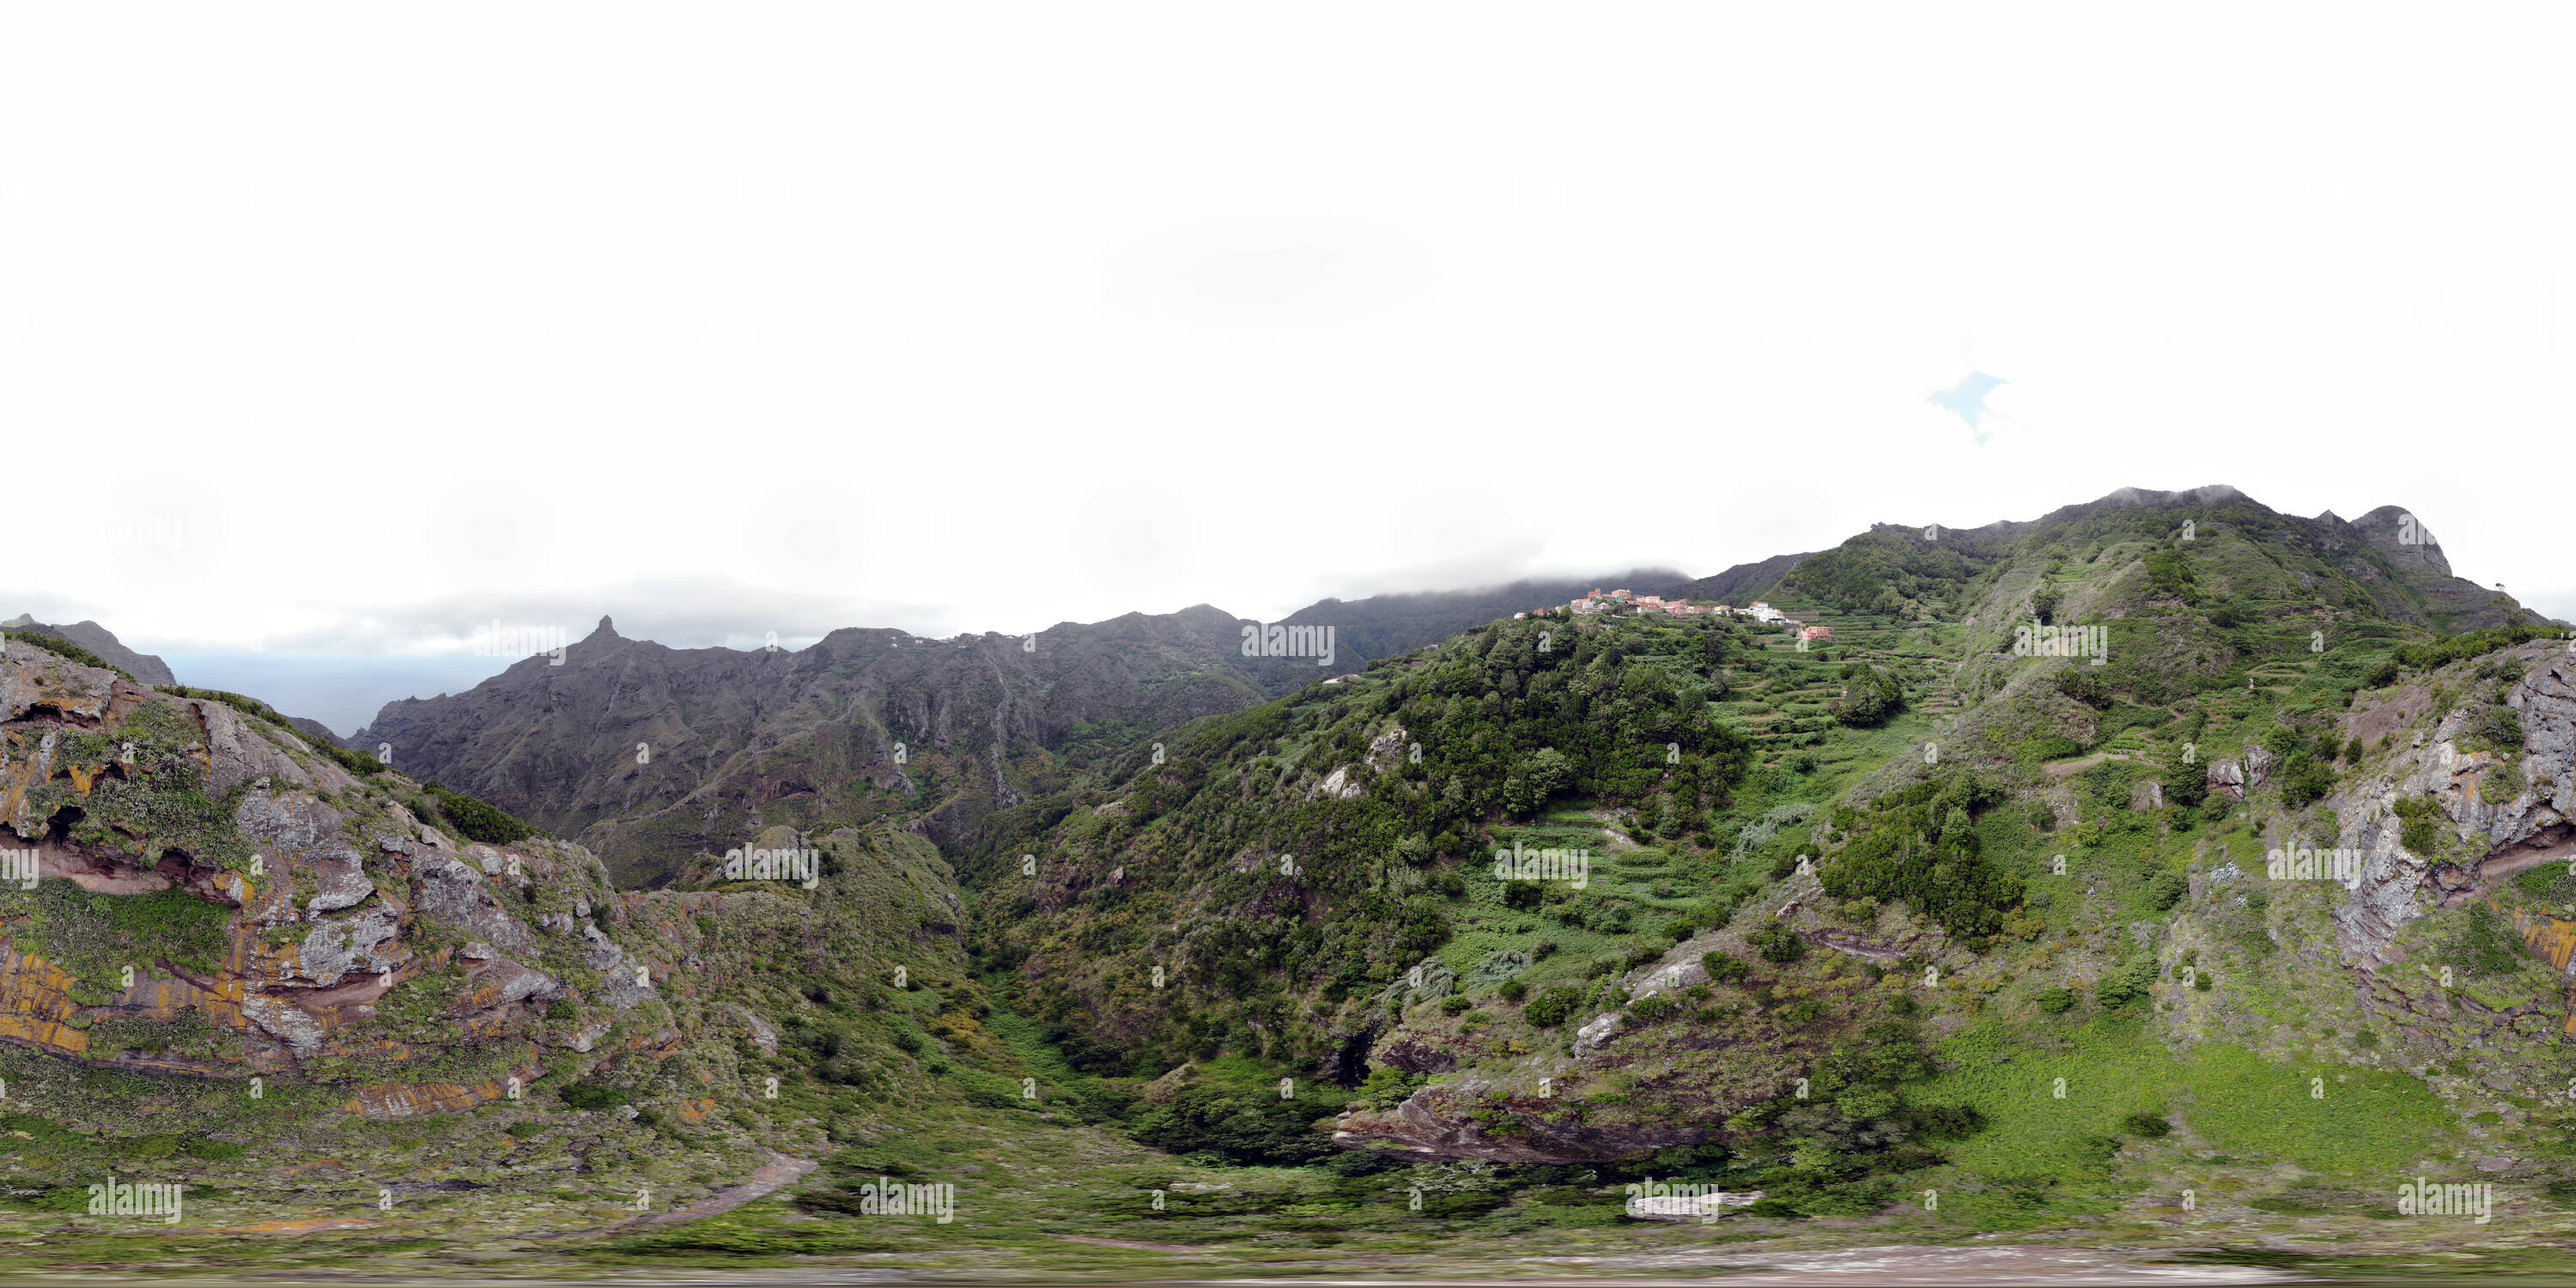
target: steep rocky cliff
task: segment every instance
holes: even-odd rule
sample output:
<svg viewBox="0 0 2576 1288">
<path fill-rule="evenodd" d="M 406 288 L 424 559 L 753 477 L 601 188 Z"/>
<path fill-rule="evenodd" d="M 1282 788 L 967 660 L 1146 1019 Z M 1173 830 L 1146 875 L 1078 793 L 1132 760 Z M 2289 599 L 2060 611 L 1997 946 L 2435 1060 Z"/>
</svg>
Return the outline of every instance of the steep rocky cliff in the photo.
<svg viewBox="0 0 2576 1288">
<path fill-rule="evenodd" d="M 609 621 L 568 649 L 562 666 L 534 657 L 464 694 L 390 704 L 351 743 L 387 749 L 399 769 L 481 797 L 558 835 L 579 837 L 607 859 L 622 885 L 666 881 L 691 859 L 774 823 L 814 829 L 896 815 L 929 817 L 948 829 L 1018 801 L 1057 772 L 1051 752 L 1097 728 L 1126 736 L 1259 699 L 1267 688 L 1312 681 L 1316 660 L 1243 657 L 1237 620 L 1204 606 L 1165 617 L 1132 616 L 1088 627 L 1064 626 L 1026 638 L 992 635 L 933 641 L 891 630 L 840 630 L 803 651 L 678 650 L 618 636 Z"/>
<path fill-rule="evenodd" d="M 15 642 L 0 673 L 0 813 L 20 877 L 0 893 L 9 938 L 0 970 L 0 1035 L 65 1056 L 190 1076 L 287 1078 L 354 1084 L 352 1107 L 380 1115 L 466 1107 L 541 1076 L 550 1050 L 587 1052 L 606 1042 L 667 1048 L 678 1036 L 657 988 L 591 920 L 610 892 L 603 869 L 580 848 L 532 838 L 499 847 L 467 843 L 413 817 L 398 778 L 362 781 L 276 726 L 216 701 L 165 696 Z"/>
<path fill-rule="evenodd" d="M 21 631 L 47 635 L 70 642 L 88 650 L 112 666 L 122 668 L 144 684 L 174 684 L 176 680 L 166 663 L 157 656 L 138 653 L 127 647 L 111 632 L 97 622 L 88 620 L 68 625 L 51 625 L 35 622 L 31 615 L 22 615 L 0 625 L 0 631 Z"/>
</svg>

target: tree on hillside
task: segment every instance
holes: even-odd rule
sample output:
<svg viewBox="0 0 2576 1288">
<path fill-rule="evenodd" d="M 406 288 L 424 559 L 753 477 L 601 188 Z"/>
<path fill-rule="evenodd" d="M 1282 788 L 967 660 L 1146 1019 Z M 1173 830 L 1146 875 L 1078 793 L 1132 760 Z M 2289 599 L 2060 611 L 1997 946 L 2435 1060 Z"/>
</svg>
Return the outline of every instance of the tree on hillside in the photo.
<svg viewBox="0 0 2576 1288">
<path fill-rule="evenodd" d="M 1835 709 L 1836 718 L 1846 726 L 1867 727 L 1882 723 L 1901 709 L 1903 702 L 1902 684 L 1891 673 L 1865 663 L 1855 661 L 1846 664 L 1842 671 L 1845 684 L 1842 698 Z"/>
</svg>

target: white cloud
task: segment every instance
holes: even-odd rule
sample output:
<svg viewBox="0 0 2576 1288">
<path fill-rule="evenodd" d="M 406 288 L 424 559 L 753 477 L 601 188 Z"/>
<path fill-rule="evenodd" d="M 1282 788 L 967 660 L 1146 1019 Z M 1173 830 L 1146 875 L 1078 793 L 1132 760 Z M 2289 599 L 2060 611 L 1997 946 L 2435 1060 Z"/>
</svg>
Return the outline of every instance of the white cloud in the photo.
<svg viewBox="0 0 2576 1288">
<path fill-rule="evenodd" d="M 1576 20 L 1537 7 L 1321 5 L 1282 12 L 1190 6 L 778 7 L 719 15 L 604 5 L 384 11 L 325 6 L 17 14 L 0 59 L 0 405 L 22 519 L 0 579 L 0 613 L 66 603 L 143 645 L 435 653 L 449 627 L 524 612 L 758 638 L 762 620 L 1013 631 L 1205 601 L 1264 619 L 1350 589 L 1664 563 L 1694 573 L 1835 541 L 1876 519 L 1972 526 L 2106 493 L 2226 481 L 2299 514 L 2403 504 L 2428 516 L 2464 575 L 2576 607 L 2547 464 L 2564 456 L 2575 315 L 2564 155 L 2576 89 L 2554 64 L 2571 18 L 2543 6 L 2401 21 L 2229 9 L 1824 12 L 1642 6 Z M 1982 367 L 2011 421 L 1982 448 L 1924 397 Z"/>
</svg>

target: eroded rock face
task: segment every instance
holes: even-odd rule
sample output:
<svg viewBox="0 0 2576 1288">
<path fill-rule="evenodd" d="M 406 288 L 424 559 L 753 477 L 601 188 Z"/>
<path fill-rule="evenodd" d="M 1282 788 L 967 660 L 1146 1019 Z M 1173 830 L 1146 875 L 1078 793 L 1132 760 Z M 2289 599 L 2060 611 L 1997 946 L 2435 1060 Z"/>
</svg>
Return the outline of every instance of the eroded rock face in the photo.
<svg viewBox="0 0 2576 1288">
<path fill-rule="evenodd" d="M 1309 800 L 1318 798 L 1330 800 L 1359 798 L 1366 795 L 1366 789 L 1353 779 L 1350 766 L 1345 765 L 1334 769 L 1309 795 Z"/>
<path fill-rule="evenodd" d="M 111 632 L 95 621 L 87 620 L 72 624 L 48 624 L 35 622 L 30 614 L 22 615 L 0 625 L 0 630 L 32 632 L 52 636 L 81 646 L 113 666 L 122 668 L 144 685 L 176 684 L 176 680 L 164 661 L 157 656 L 137 653 L 127 647 Z"/>
<path fill-rule="evenodd" d="M 2576 659 L 2546 644 L 2515 651 L 2530 669 L 2508 694 L 2505 705 L 2519 715 L 2526 734 L 2519 765 L 2526 787 L 2503 801 L 2489 800 L 2481 789 L 2501 760 L 2491 752 L 2463 752 L 2456 742 L 2469 723 L 2466 707 L 2443 714 L 2429 735 L 2397 751 L 2384 769 L 2327 799 L 2341 826 L 2338 845 L 2363 853 L 2362 876 L 2335 914 L 2339 946 L 2347 960 L 2383 965 L 2398 959 L 2390 945 L 2401 927 L 2435 900 L 2451 907 L 2466 902 L 2497 880 L 2541 863 L 2576 857 L 2576 725 Z M 2434 864 L 2403 849 L 2397 801 L 2427 799 L 2439 805 L 2453 840 L 2471 842 L 2484 852 L 2475 862 Z M 2347 726 L 2365 726 L 2377 713 L 2367 710 L 2348 717 Z"/>
<path fill-rule="evenodd" d="M 315 865 L 317 891 L 306 905 L 308 912 L 318 914 L 342 910 L 359 904 L 375 892 L 374 884 L 364 871 L 360 857 L 353 854 L 325 860 Z"/>
<path fill-rule="evenodd" d="M 282 730 L 222 703 L 160 695 L 12 641 L 0 661 L 0 846 L 36 850 L 42 881 L 0 890 L 0 900 L 41 902 L 56 879 L 109 898 L 193 896 L 214 915 L 178 914 L 195 928 L 171 943 L 180 960 L 81 965 L 87 917 L 116 918 L 121 909 L 54 897 L 43 918 L 0 918 L 0 1037 L 59 1055 L 195 1076 L 299 1078 L 307 1061 L 327 1061 L 335 1079 L 353 1067 L 377 1074 L 349 1104 L 352 1111 L 395 1115 L 466 1108 L 540 1072 L 539 1047 L 632 1049 L 673 1039 L 667 1021 L 621 1032 L 616 1014 L 656 994 L 634 978 L 644 960 L 588 922 L 588 890 L 605 874 L 585 851 L 548 841 L 461 846 Z M 473 1083 L 406 1081 L 406 1070 L 462 1049 L 528 1051 L 525 1065 Z M 564 968 L 611 963 L 598 1012 L 582 1025 L 547 1027 L 544 1004 L 577 994 L 545 960 L 550 949 Z M 531 922 L 548 913 L 566 928 L 581 918 L 584 939 L 539 935 Z M 410 1017 L 391 1030 L 379 1019 L 389 997 Z M 229 814 L 207 815 L 204 802 L 229 798 Z M 421 1021 L 424 995 L 437 1018 Z"/>
<path fill-rule="evenodd" d="M 486 876 L 479 868 L 443 851 L 413 856 L 418 914 L 514 953 L 533 949 L 535 936 L 525 921 L 503 907 L 486 884 Z"/>
<path fill-rule="evenodd" d="M 1611 1161 L 1653 1150 L 1700 1143 L 1711 1135 L 1706 1129 L 1671 1126 L 1596 1127 L 1561 1114 L 1552 1122 L 1548 1112 L 1562 1108 L 1559 1102 L 1507 1092 L 1498 1084 L 1472 1078 L 1421 1090 L 1390 1111 L 1351 1111 L 1338 1118 L 1333 1139 L 1343 1148 L 1388 1150 L 1438 1157 L 1514 1163 L 1561 1163 Z M 1507 1130 L 1493 1130 L 1494 1123 L 1507 1124 Z"/>
<path fill-rule="evenodd" d="M 1409 1072 L 1426 1074 L 1452 1071 L 1459 1065 L 1454 1054 L 1435 1045 L 1420 1034 L 1407 1034 L 1399 1039 L 1379 1045 L 1373 1051 L 1374 1057 L 1383 1064 Z"/>
<path fill-rule="evenodd" d="M 399 917 L 389 908 L 379 908 L 350 917 L 324 920 L 312 927 L 291 963 L 281 963 L 281 978 L 302 978 L 318 988 L 329 988 L 354 972 L 378 974 L 409 962 L 411 954 L 396 943 L 400 933 Z"/>
<path fill-rule="evenodd" d="M 1607 1045 L 1622 1027 L 1624 1018 L 1621 1012 L 1608 1012 L 1597 1016 L 1578 1030 L 1571 1049 L 1574 1055 L 1578 1057 Z"/>
<path fill-rule="evenodd" d="M 2231 800 L 2242 800 L 2247 792 L 2263 785 L 2273 762 L 2271 752 L 2256 743 L 2248 747 L 2243 758 L 2217 760 L 2211 763 L 2205 781 L 2209 790 L 2221 793 Z"/>
<path fill-rule="evenodd" d="M 1395 770 L 1406 758 L 1410 737 L 1403 725 L 1391 723 L 1384 732 L 1370 741 L 1363 762 L 1372 773 L 1383 774 Z"/>
<path fill-rule="evenodd" d="M 587 945 L 583 955 L 585 962 L 602 973 L 604 994 L 611 1005 L 622 1010 L 658 995 L 650 980 L 649 966 L 642 972 L 643 978 L 639 979 L 637 967 L 642 964 L 629 958 L 625 950 L 594 925 L 583 925 L 581 934 Z"/>
<path fill-rule="evenodd" d="M 119 692 L 144 693 L 107 670 L 77 665 L 53 653 L 22 642 L 10 641 L 0 655 L 0 719 L 16 720 L 41 710 L 51 711 L 77 727 L 89 727 L 106 717 Z"/>
</svg>

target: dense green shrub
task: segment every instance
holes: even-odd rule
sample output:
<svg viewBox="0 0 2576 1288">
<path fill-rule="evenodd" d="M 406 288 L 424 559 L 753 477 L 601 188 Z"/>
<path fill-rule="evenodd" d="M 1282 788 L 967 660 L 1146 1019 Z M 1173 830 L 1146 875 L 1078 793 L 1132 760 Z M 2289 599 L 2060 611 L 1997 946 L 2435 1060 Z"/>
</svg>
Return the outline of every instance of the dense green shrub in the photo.
<svg viewBox="0 0 2576 1288">
<path fill-rule="evenodd" d="M 2484 629 L 2442 639 L 2404 645 L 2396 649 L 2389 660 L 2389 680 L 2373 676 L 2374 687 L 2394 680 L 2395 668 L 2428 669 L 2538 639 L 2551 637 L 2556 633 L 2549 628 L 2522 625 Z"/>
<path fill-rule="evenodd" d="M 2143 561 L 2151 591 L 2159 595 L 2185 599 L 2188 603 L 2196 587 L 2196 580 L 2189 562 L 2179 551 L 2152 551 Z"/>
<path fill-rule="evenodd" d="M 2104 973 L 2096 985 L 2096 998 L 2105 1008 L 2117 1008 L 2147 997 L 2156 975 L 2156 961 L 2150 956 L 2141 955 Z"/>
<path fill-rule="evenodd" d="M 445 789 L 432 781 L 423 787 L 435 801 L 438 811 L 460 834 L 470 840 L 486 844 L 505 844 L 536 835 L 536 830 L 481 800 Z"/>
<path fill-rule="evenodd" d="M 2438 825 L 2447 818 L 2436 802 L 2421 797 L 2398 800 L 2393 807 L 2401 822 L 2400 845 L 2409 852 L 2420 856 L 2429 856 L 2439 845 Z"/>
<path fill-rule="evenodd" d="M 1555 985 L 1543 991 L 1526 1005 L 1523 1011 L 1523 1018 L 1536 1027 L 1544 1029 L 1559 1026 L 1581 1001 L 1584 995 L 1582 990 L 1569 985 Z"/>
<path fill-rule="evenodd" d="M 1427 1082 L 1426 1076 L 1390 1066 L 1381 1066 L 1371 1070 L 1357 1090 L 1356 1102 L 1365 1107 L 1382 1110 L 1394 1107 Z"/>
<path fill-rule="evenodd" d="M 1963 775 L 1923 781 L 1873 802 L 1870 813 L 1856 820 L 1857 836 L 1821 870 L 1824 892 L 1840 901 L 1867 897 L 1886 902 L 1902 900 L 1960 936 L 1991 934 L 2000 929 L 2003 914 L 2022 902 L 2022 878 L 1986 861 L 1970 814 L 2010 795 L 2001 784 Z"/>
<path fill-rule="evenodd" d="M 1903 706 L 1902 684 L 1896 677 L 1881 669 L 1859 662 L 1846 663 L 1843 670 L 1844 694 L 1835 709 L 1835 718 L 1847 726 L 1868 727 L 1882 724 L 1898 712 Z"/>
<path fill-rule="evenodd" d="M 1713 951 L 1702 954 L 1701 963 L 1711 981 L 1721 983 L 1732 983 L 1746 978 L 1750 972 L 1749 964 L 1731 954 L 1721 951 Z"/>
<path fill-rule="evenodd" d="M 1180 1088 L 1167 1103 L 1147 1109 L 1137 1116 L 1130 1133 L 1141 1143 L 1173 1153 L 1212 1153 L 1237 1164 L 1294 1166 L 1327 1157 L 1337 1152 L 1329 1136 L 1309 1127 L 1319 1110 L 1314 1104 L 1258 1092 L 1234 1091 L 1207 1085 Z"/>
<path fill-rule="evenodd" d="M 2458 742 L 2462 750 L 2518 754 L 2524 749 L 2525 731 L 2518 715 L 2509 708 L 2497 703 L 2487 703 L 2471 706 Z"/>
<path fill-rule="evenodd" d="M 2473 975 L 2501 975 L 2513 972 L 2524 960 L 2520 942 L 2509 921 L 2484 902 L 2473 902 L 2466 907 L 2466 921 L 2450 941 L 2445 958 Z"/>
<path fill-rule="evenodd" d="M 2205 766 L 2195 765 L 2173 767 L 2161 780 L 2164 799 L 2170 805 L 2187 809 L 2201 805 L 2207 797 L 2207 779 Z"/>
<path fill-rule="evenodd" d="M 1827 1004 L 1820 999 L 1800 999 L 1774 1011 L 1775 1021 L 1787 1028 L 1799 1028 L 1823 1018 L 1828 1012 Z"/>
<path fill-rule="evenodd" d="M 562 1088 L 557 1097 L 570 1108 L 585 1110 L 600 1110 L 631 1103 L 631 1093 L 622 1089 L 593 1084 L 576 1084 Z"/>
<path fill-rule="evenodd" d="M 2159 871 L 2149 875 L 2145 894 L 2150 907 L 2159 912 L 2170 910 L 2187 895 L 2189 887 L 2188 877 L 2168 871 Z"/>
<path fill-rule="evenodd" d="M 1630 1019 L 1640 1024 L 1655 1023 L 1669 1019 L 1680 1011 L 1680 1005 L 1671 998 L 1660 995 L 1652 995 L 1631 1001 L 1625 1009 Z"/>
<path fill-rule="evenodd" d="M 1747 934 L 1747 943 L 1768 962 L 1783 964 L 1800 960 L 1806 954 L 1806 944 L 1787 924 L 1775 922 Z"/>
<path fill-rule="evenodd" d="M 2280 775 L 2281 790 L 2285 801 L 2295 808 L 2304 807 L 2322 798 L 2332 790 L 2335 778 L 2329 766 L 2303 747 L 2287 758 Z"/>
<path fill-rule="evenodd" d="M 1909 599 L 1949 600 L 1960 595 L 1974 578 L 1994 562 L 1991 553 L 1969 550 L 1960 540 L 1928 541 L 1893 530 L 1880 529 L 1854 536 L 1833 549 L 1811 555 L 1783 579 L 1782 586 L 1846 611 L 1898 612 Z"/>
</svg>

